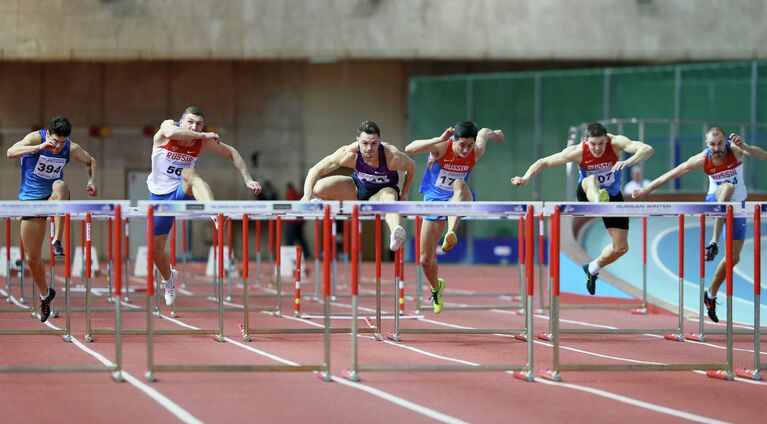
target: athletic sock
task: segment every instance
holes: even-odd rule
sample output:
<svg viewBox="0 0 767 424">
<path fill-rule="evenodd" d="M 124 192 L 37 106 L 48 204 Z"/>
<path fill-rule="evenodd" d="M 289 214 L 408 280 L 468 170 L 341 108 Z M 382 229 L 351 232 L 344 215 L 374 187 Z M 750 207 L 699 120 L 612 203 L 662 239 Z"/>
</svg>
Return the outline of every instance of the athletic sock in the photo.
<svg viewBox="0 0 767 424">
<path fill-rule="evenodd" d="M 602 267 L 598 265 L 597 260 L 595 260 L 589 263 L 589 265 L 588 270 L 591 275 L 596 275 L 598 274 Z"/>
</svg>

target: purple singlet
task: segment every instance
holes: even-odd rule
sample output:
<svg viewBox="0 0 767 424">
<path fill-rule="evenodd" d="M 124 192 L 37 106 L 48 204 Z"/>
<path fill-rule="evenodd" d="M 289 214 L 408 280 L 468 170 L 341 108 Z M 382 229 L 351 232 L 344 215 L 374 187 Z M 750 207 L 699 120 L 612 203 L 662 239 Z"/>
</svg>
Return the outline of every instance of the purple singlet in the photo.
<svg viewBox="0 0 767 424">
<path fill-rule="evenodd" d="M 378 168 L 374 168 L 364 162 L 362 155 L 358 150 L 357 158 L 353 175 L 358 179 L 365 189 L 372 192 L 376 192 L 385 187 L 397 187 L 398 181 L 398 172 L 389 170 L 386 162 L 386 158 L 383 145 L 379 143 L 378 152 L 379 164 Z"/>
</svg>

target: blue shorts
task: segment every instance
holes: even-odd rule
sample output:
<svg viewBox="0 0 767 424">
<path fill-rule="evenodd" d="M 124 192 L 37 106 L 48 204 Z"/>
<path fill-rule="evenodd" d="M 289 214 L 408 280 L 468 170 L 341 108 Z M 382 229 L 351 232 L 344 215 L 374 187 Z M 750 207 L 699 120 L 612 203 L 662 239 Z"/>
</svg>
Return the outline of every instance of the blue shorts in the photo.
<svg viewBox="0 0 767 424">
<path fill-rule="evenodd" d="M 195 200 L 194 196 L 186 194 L 183 190 L 183 184 L 179 184 L 177 190 L 163 195 L 157 195 L 150 192 L 150 200 L 162 200 L 166 201 L 183 200 Z M 154 236 L 169 234 L 174 222 L 174 217 L 166 216 L 154 217 Z"/>
<path fill-rule="evenodd" d="M 438 194 L 430 191 L 422 194 L 424 194 L 424 201 L 442 201 L 440 202 L 448 201 L 452 198 L 452 194 L 444 195 Z M 447 220 L 447 216 L 424 216 L 423 219 L 431 221 Z M 472 201 L 476 201 L 476 194 L 473 189 L 470 189 L 472 194 Z"/>
<path fill-rule="evenodd" d="M 746 230 L 746 218 L 733 218 L 733 240 L 745 240 Z M 708 202 L 716 202 L 716 194 L 707 194 L 705 201 Z M 724 227 L 725 235 L 726 233 L 726 224 Z"/>
</svg>

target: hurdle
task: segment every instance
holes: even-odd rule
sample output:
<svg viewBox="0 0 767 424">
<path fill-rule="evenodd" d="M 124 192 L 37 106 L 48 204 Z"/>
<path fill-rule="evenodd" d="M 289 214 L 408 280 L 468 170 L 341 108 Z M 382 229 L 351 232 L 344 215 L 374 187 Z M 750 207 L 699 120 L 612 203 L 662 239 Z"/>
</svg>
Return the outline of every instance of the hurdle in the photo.
<svg viewBox="0 0 767 424">
<path fill-rule="evenodd" d="M 512 303 L 515 298 L 524 299 L 524 291 L 526 288 L 523 282 L 525 278 L 524 263 L 524 216 L 509 218 L 518 220 L 518 257 L 517 264 L 519 269 L 520 285 L 520 289 L 516 292 L 512 291 L 508 292 L 504 291 L 463 293 L 450 293 L 450 297 L 497 297 L 506 296 L 510 298 Z M 415 317 L 422 317 L 423 299 L 424 292 L 423 287 L 423 268 L 420 261 L 420 236 L 423 217 L 418 214 L 415 218 L 415 225 L 416 231 L 414 239 L 415 251 L 414 256 L 416 268 L 415 274 L 416 278 L 415 291 L 416 289 L 414 312 Z M 520 314 L 524 314 L 524 302 L 518 305 L 511 303 L 488 305 L 475 305 L 453 304 L 446 302 L 442 310 L 493 310 L 497 309 L 506 310 L 518 310 Z M 467 217 L 469 220 L 477 217 Z M 539 274 L 541 268 L 539 264 Z"/>
<path fill-rule="evenodd" d="M 221 308 L 225 311 L 236 311 L 240 308 L 232 306 L 180 306 L 175 302 L 171 307 L 170 317 L 174 318 L 178 317 L 178 312 L 216 312 Z M 212 288 L 212 293 L 184 293 L 184 297 L 191 298 L 201 298 L 210 300 L 216 302 L 218 297 L 218 290 L 215 277 L 210 283 Z M 176 261 L 176 247 L 175 220 L 170 235 L 170 254 L 171 268 L 175 269 Z M 218 251 L 217 247 L 218 231 L 224 231 L 224 228 L 218 229 L 214 223 L 212 230 L 212 243 L 214 264 L 217 260 Z M 225 223 L 229 251 L 231 256 L 232 240 L 232 234 L 231 227 L 232 219 L 226 216 Z M 229 295 L 224 299 L 229 302 L 232 300 L 232 282 L 228 270 L 224 270 L 227 276 L 226 282 Z M 159 316 L 160 312 L 160 290 L 157 288 L 155 302 L 155 315 Z M 155 279 L 159 286 L 160 279 L 156 277 Z M 183 290 L 187 290 L 188 285 L 182 286 Z M 199 286 L 207 286 L 206 282 Z"/>
<path fill-rule="evenodd" d="M 330 381 L 330 319 L 329 315 L 330 279 L 330 263 L 327 255 L 323 265 L 324 328 L 321 329 L 324 335 L 323 349 L 324 353 L 323 363 L 310 365 L 253 365 L 249 364 L 221 365 L 198 364 L 182 365 L 156 364 L 154 358 L 154 335 L 158 332 L 153 329 L 154 315 L 150 312 L 154 294 L 154 273 L 152 273 L 154 252 L 153 246 L 148 244 L 147 299 L 147 362 L 146 379 L 151 382 L 158 381 L 154 373 L 161 372 L 318 372 L 323 381 Z M 145 202 L 147 210 L 147 237 L 152 237 L 154 230 L 154 209 L 153 205 L 157 205 L 158 212 L 167 215 L 185 210 L 198 215 L 216 214 L 218 224 L 217 243 L 217 285 L 219 302 L 220 306 L 223 298 L 224 266 L 223 253 L 224 231 L 224 213 L 231 214 L 242 213 L 245 235 L 247 227 L 247 213 L 273 213 L 280 208 L 271 209 L 273 205 L 266 202 L 227 202 L 205 203 L 175 202 Z M 330 205 L 315 204 L 303 204 L 307 210 L 322 211 L 325 236 L 324 251 L 330 250 Z M 223 310 L 219 309 L 219 328 L 222 328 Z M 217 341 L 225 341 L 223 334 L 219 333 Z M 243 242 L 244 253 L 247 253 L 247 242 Z M 248 283 L 246 276 L 244 283 L 246 288 Z M 247 315 L 248 308 L 246 303 L 245 310 Z"/>
<path fill-rule="evenodd" d="M 704 293 L 706 289 L 705 280 L 705 260 L 704 256 L 705 242 L 705 215 L 701 215 L 700 224 L 700 243 L 698 252 L 699 256 L 699 289 L 698 332 L 688 332 L 685 337 L 693 341 L 702 342 L 706 342 L 706 334 L 727 334 L 726 329 L 705 329 L 705 316 L 703 300 Z M 733 329 L 733 334 L 738 335 L 753 335 L 755 331 L 747 329 Z M 757 235 L 759 231 L 756 228 L 757 222 L 760 226 L 760 217 L 755 211 L 754 218 L 754 231 Z M 748 209 L 758 208 L 760 204 L 749 202 L 744 205 Z M 757 270 L 759 254 L 755 250 L 754 255 L 755 260 L 754 269 L 755 274 Z M 757 241 L 755 236 L 755 245 L 761 241 Z M 753 322 L 758 324 L 758 320 Z M 755 287 L 755 296 L 757 294 Z"/>
<path fill-rule="evenodd" d="M 403 215 L 432 215 L 443 216 L 454 215 L 479 217 L 488 215 L 506 218 L 517 216 L 526 215 L 526 250 L 532 253 L 534 246 L 533 227 L 536 208 L 542 209 L 542 203 L 482 202 L 365 202 L 353 201 L 342 203 L 343 212 L 352 214 L 352 276 L 352 365 L 344 376 L 353 381 L 359 381 L 361 371 L 489 371 L 513 371 L 515 377 L 527 381 L 533 381 L 533 337 L 527 337 L 527 362 L 523 364 L 499 364 L 474 366 L 468 365 L 405 365 L 383 364 L 359 364 L 357 346 L 358 283 L 359 279 L 359 270 L 357 265 L 359 252 L 359 239 L 358 228 L 355 224 L 360 215 L 373 215 L 380 223 L 380 215 L 387 213 L 399 213 Z M 395 291 L 394 331 L 388 338 L 400 342 L 400 334 L 513 334 L 523 332 L 531 335 L 533 328 L 532 306 L 534 293 L 534 280 L 533 255 L 527 255 L 526 278 L 527 289 L 526 300 L 525 329 L 497 328 L 469 329 L 405 329 L 399 327 L 398 298 Z"/>
<path fill-rule="evenodd" d="M 748 202 L 745 209 L 752 209 L 754 222 L 754 322 L 754 356 L 752 368 L 740 368 L 736 370 L 736 375 L 743 378 L 747 378 L 755 380 L 761 380 L 762 370 L 767 368 L 767 363 L 761 362 L 761 357 L 760 340 L 762 332 L 761 327 L 760 301 L 761 297 L 761 262 L 761 219 L 762 215 L 767 215 L 767 204 L 763 204 Z"/>
<path fill-rule="evenodd" d="M 93 216 L 105 217 L 112 216 L 118 221 L 121 216 L 121 205 L 128 203 L 123 201 L 106 202 L 102 201 L 62 201 L 53 203 L 46 201 L 17 201 L 15 202 L 0 202 L 0 217 L 6 217 L 6 241 L 10 242 L 10 217 L 28 216 L 45 217 L 52 215 L 64 215 L 64 274 L 65 328 L 59 330 L 49 329 L 0 330 L 0 335 L 61 335 L 64 341 L 69 343 L 73 341 L 71 334 L 71 318 L 72 314 L 70 290 L 71 274 L 71 223 L 72 217 L 83 219 L 89 224 Z M 114 312 L 116 333 L 115 344 L 115 365 L 26 365 L 22 366 L 0 365 L 0 372 L 110 372 L 113 379 L 118 382 L 123 381 L 122 372 L 122 346 L 120 334 L 121 324 L 120 302 L 115 302 Z M 37 296 L 33 288 L 32 297 Z"/>
<path fill-rule="evenodd" d="M 674 370 L 709 370 L 707 376 L 730 380 L 734 379 L 733 366 L 732 314 L 732 223 L 736 204 L 728 203 L 637 203 L 570 203 L 546 204 L 546 211 L 551 217 L 551 252 L 553 300 L 550 317 L 553 322 L 552 334 L 540 334 L 539 338 L 553 342 L 553 369 L 541 371 L 540 377 L 561 382 L 561 371 L 630 371 L 647 370 L 651 371 Z M 560 249 L 560 220 L 562 215 L 579 216 L 677 216 L 679 224 L 679 293 L 678 328 L 670 329 L 644 329 L 640 328 L 622 329 L 560 329 L 559 293 L 560 285 L 559 265 Z M 684 216 L 703 214 L 726 217 L 727 227 L 726 256 L 728 262 L 727 283 L 727 331 L 726 362 L 722 363 L 633 364 L 561 364 L 560 359 L 560 334 L 663 334 L 667 340 L 684 341 L 684 307 L 683 303 L 684 263 Z"/>
<path fill-rule="evenodd" d="M 287 218 L 302 217 L 320 219 L 325 219 L 323 206 L 327 206 L 328 213 L 337 214 L 341 213 L 341 202 L 275 202 L 271 205 L 266 202 L 255 202 L 261 209 L 256 210 L 248 208 L 251 203 L 235 203 L 242 206 L 244 211 L 259 214 L 277 215 L 275 228 L 280 228 L 283 215 Z M 251 335 L 258 334 L 312 334 L 328 332 L 333 333 L 348 333 L 352 331 L 351 327 L 309 328 L 255 328 L 250 325 L 249 312 L 253 311 L 247 300 L 249 296 L 245 296 L 243 322 L 240 328 L 244 341 L 251 341 Z M 332 288 L 333 274 L 333 240 L 332 233 L 333 219 L 329 218 L 328 224 L 323 221 L 323 246 L 326 238 L 329 248 L 322 251 L 323 265 L 327 262 L 330 268 L 329 285 L 330 300 L 327 313 L 328 319 L 335 317 L 349 317 L 349 314 L 332 314 L 329 309 L 331 305 L 333 296 Z M 278 308 L 274 310 L 270 308 L 260 310 L 267 312 L 272 311 L 274 316 L 282 316 L 281 272 L 279 271 L 282 259 L 280 254 L 281 240 L 280 232 L 278 231 L 274 235 L 275 257 L 275 273 L 278 277 L 275 282 L 278 299 Z M 381 320 L 377 315 L 377 324 L 361 330 L 361 332 L 374 334 L 380 339 Z M 243 237 L 243 257 L 247 256 L 245 251 L 248 247 L 247 237 Z M 295 306 L 292 314 L 302 319 L 310 316 L 300 314 L 296 315 Z M 293 303 L 300 302 L 295 296 L 295 284 L 294 291 Z M 377 291 L 380 302 L 380 280 Z M 329 226 L 330 232 L 324 230 L 325 225 Z M 247 227 L 247 221 L 242 224 Z M 319 257 L 319 251 L 315 256 Z"/>
</svg>

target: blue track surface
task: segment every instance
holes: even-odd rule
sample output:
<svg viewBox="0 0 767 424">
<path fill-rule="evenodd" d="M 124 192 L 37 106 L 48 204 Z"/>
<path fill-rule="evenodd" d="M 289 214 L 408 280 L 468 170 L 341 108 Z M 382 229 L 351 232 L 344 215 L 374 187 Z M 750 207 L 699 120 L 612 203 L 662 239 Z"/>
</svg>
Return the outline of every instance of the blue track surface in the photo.
<svg viewBox="0 0 767 424">
<path fill-rule="evenodd" d="M 653 217 L 648 220 L 647 241 L 647 273 L 648 295 L 656 297 L 675 305 L 678 303 L 678 218 Z M 753 298 L 753 266 L 754 262 L 753 225 L 749 219 L 745 244 L 741 254 L 741 260 L 734 272 L 733 318 L 736 323 L 753 324 L 754 309 Z M 699 287 L 699 221 L 697 217 L 685 221 L 684 308 L 697 312 L 700 304 Z M 629 253 L 608 267 L 609 271 L 632 285 L 641 289 L 642 283 L 642 224 L 640 218 L 631 218 L 629 235 Z M 600 220 L 592 220 L 583 231 L 580 242 L 590 256 L 596 257 L 611 239 Z M 583 294 L 585 290 L 581 269 L 562 255 L 562 290 Z M 717 265 L 724 257 L 724 234 L 721 236 L 719 254 L 713 262 L 706 263 L 704 285 L 708 287 Z M 724 283 L 719 290 L 717 313 L 721 320 L 726 317 L 726 289 Z M 761 299 L 760 312 L 762 325 L 767 324 L 767 300 L 764 294 Z M 598 281 L 597 295 L 616 296 L 608 291 L 608 284 Z M 580 285 L 565 285 L 566 276 L 573 275 L 578 271 Z M 707 223 L 705 243 L 710 239 L 713 228 L 713 219 L 709 218 Z M 767 256 L 763 248 L 761 255 L 761 264 L 765 263 Z M 762 236 L 762 242 L 767 243 L 767 237 Z M 762 290 L 767 288 L 762 280 Z M 611 287 L 613 292 L 620 292 Z"/>
</svg>

